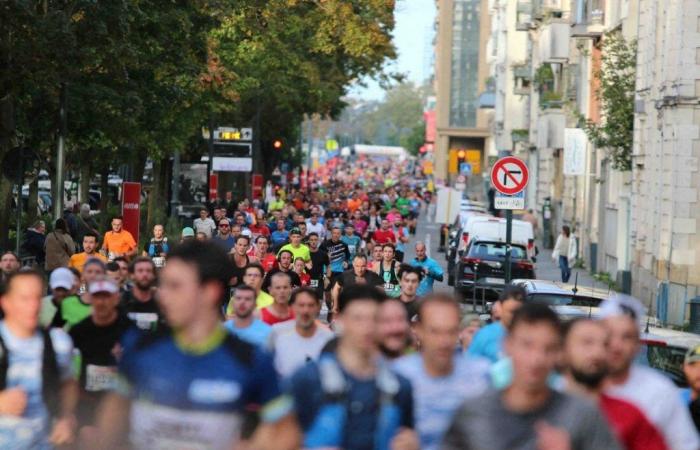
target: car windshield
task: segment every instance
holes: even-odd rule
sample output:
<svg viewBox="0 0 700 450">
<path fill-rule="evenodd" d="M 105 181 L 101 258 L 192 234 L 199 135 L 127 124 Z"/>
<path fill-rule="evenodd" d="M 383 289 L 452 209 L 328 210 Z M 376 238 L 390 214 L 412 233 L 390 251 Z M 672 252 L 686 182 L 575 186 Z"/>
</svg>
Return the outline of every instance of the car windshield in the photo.
<svg viewBox="0 0 700 450">
<path fill-rule="evenodd" d="M 541 293 L 537 293 L 535 294 L 529 294 L 528 297 L 531 301 L 546 304 L 552 306 L 561 306 L 566 305 L 575 306 L 598 307 L 602 300 L 598 298 L 592 297 L 573 295 Z"/>
<path fill-rule="evenodd" d="M 685 355 L 687 349 L 681 347 L 649 344 L 643 344 L 635 361 L 638 363 L 658 370 L 668 377 L 679 387 L 686 387 L 687 383 L 683 371 L 683 363 Z"/>
<path fill-rule="evenodd" d="M 506 247 L 505 243 L 487 242 L 477 242 L 472 245 L 468 253 L 469 257 L 477 258 L 498 257 L 505 257 L 506 251 Z M 511 258 L 514 260 L 527 258 L 527 254 L 524 247 L 516 246 L 511 246 Z"/>
</svg>

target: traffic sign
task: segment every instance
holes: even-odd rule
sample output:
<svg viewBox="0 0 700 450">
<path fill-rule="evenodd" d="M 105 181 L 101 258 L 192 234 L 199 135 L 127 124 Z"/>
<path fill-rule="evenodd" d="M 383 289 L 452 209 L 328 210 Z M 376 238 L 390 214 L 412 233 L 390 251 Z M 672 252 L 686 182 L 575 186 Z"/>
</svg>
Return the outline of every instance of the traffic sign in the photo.
<svg viewBox="0 0 700 450">
<path fill-rule="evenodd" d="M 529 175 L 528 169 L 525 163 L 521 159 L 509 156 L 499 159 L 494 165 L 491 172 L 491 182 L 494 188 L 500 193 L 508 195 L 513 195 L 522 192 L 528 183 Z"/>
<path fill-rule="evenodd" d="M 471 164 L 466 162 L 462 162 L 461 164 L 460 162 L 459 170 L 460 174 L 465 175 L 471 175 L 472 173 L 472 168 Z"/>
<path fill-rule="evenodd" d="M 518 210 L 525 209 L 525 191 L 521 191 L 520 193 L 513 195 L 508 195 L 497 192 L 495 196 L 494 203 L 495 209 L 504 210 Z"/>
</svg>

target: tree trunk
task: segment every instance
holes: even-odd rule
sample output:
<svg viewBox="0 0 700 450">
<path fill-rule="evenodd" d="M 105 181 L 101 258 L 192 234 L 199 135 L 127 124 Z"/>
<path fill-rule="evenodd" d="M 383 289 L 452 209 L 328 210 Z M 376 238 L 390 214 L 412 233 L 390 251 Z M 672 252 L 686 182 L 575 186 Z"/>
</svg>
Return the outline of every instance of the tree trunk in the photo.
<svg viewBox="0 0 700 450">
<path fill-rule="evenodd" d="M 37 219 L 38 215 L 38 178 L 36 175 L 29 184 L 28 202 L 26 214 L 27 214 L 27 223 L 30 227 Z"/>
<path fill-rule="evenodd" d="M 90 184 L 92 173 L 92 168 L 90 164 L 88 158 L 79 165 L 79 187 L 78 198 L 81 203 L 89 203 L 89 196 Z"/>
<path fill-rule="evenodd" d="M 132 162 L 131 177 L 130 181 L 141 183 L 143 182 L 143 177 L 148 156 L 148 152 L 144 149 L 139 149 L 136 154 Z"/>
<path fill-rule="evenodd" d="M 12 140 L 15 135 L 14 104 L 14 99 L 8 88 L 7 90 L 1 89 L 7 93 L 0 95 L 0 162 L 12 150 Z M 11 217 L 12 187 L 14 180 L 7 179 L 4 174 L 0 173 L 0 206 L 2 213 L 0 213 L 0 248 L 6 249 L 10 248 L 9 230 Z M 2 67 L 8 67 L 3 64 Z M 3 60 L 1 64 L 6 62 Z"/>
<path fill-rule="evenodd" d="M 10 249 L 11 247 L 9 232 L 11 219 L 14 219 L 14 215 L 11 213 L 12 209 L 12 187 L 14 183 L 13 181 L 0 174 L 0 208 L 6 213 L 0 214 L 0 249 Z"/>
</svg>

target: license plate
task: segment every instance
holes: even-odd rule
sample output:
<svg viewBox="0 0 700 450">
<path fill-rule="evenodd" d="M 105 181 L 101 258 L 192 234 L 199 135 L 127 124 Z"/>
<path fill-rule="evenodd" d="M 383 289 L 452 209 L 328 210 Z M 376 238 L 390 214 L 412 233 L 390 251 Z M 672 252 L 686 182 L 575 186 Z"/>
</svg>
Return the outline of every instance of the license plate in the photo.
<svg viewBox="0 0 700 450">
<path fill-rule="evenodd" d="M 494 278 L 489 277 L 485 278 L 486 283 L 491 284 L 505 284 L 505 280 L 501 278 Z"/>
</svg>

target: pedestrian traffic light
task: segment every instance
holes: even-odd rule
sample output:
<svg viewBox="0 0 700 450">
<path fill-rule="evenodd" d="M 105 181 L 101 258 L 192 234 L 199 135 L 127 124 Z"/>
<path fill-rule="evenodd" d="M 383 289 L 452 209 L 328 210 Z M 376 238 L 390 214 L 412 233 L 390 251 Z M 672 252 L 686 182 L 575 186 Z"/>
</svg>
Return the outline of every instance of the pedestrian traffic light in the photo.
<svg viewBox="0 0 700 450">
<path fill-rule="evenodd" d="M 273 141 L 273 148 L 276 150 L 282 150 L 283 146 L 283 144 L 282 140 L 278 139 L 277 139 Z"/>
</svg>

